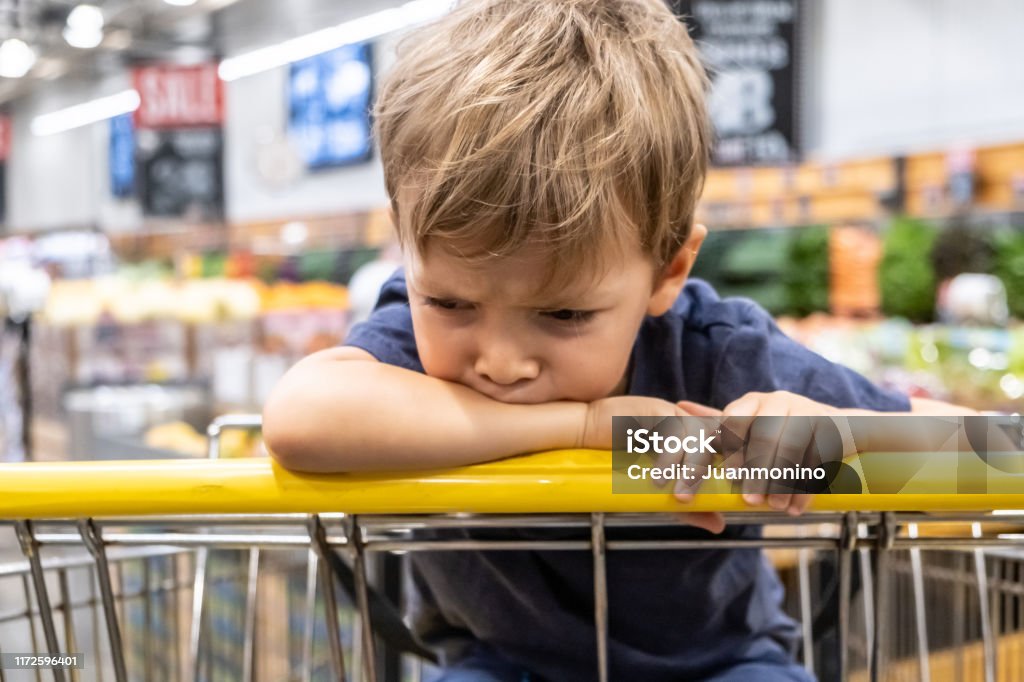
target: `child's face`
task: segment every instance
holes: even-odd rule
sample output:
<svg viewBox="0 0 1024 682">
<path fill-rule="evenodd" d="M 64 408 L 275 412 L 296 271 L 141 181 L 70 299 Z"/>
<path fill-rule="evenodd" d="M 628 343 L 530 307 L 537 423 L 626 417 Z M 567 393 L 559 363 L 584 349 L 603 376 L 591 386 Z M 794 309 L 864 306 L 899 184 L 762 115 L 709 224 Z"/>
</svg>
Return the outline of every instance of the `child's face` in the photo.
<svg viewBox="0 0 1024 682">
<path fill-rule="evenodd" d="M 406 258 L 406 273 L 414 331 L 420 358 L 427 375 L 463 384 L 499 401 L 513 403 L 537 403 L 564 400 L 587 402 L 625 392 L 630 354 L 641 322 L 646 314 L 662 315 L 676 298 L 701 241 L 703 232 L 680 251 L 684 271 L 655 279 L 653 262 L 636 247 L 613 260 L 604 274 L 591 285 L 585 278 L 577 290 L 539 291 L 537 283 L 544 281 L 549 263 L 541 253 L 527 253 L 475 264 L 439 248 L 429 248 L 423 255 L 409 254 Z"/>
</svg>

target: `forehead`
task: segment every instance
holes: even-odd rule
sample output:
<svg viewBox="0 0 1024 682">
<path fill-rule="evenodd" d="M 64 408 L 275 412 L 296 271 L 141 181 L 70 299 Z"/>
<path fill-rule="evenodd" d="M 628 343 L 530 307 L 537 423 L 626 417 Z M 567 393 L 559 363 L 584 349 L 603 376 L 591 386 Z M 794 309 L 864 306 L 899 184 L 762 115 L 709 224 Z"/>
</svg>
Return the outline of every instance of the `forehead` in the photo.
<svg viewBox="0 0 1024 682">
<path fill-rule="evenodd" d="M 526 248 L 512 255 L 500 257 L 466 258 L 444 248 L 427 246 L 422 253 L 409 253 L 406 258 L 407 274 L 411 284 L 420 294 L 456 298 L 476 302 L 542 307 L 567 306 L 584 302 L 595 304 L 618 295 L 623 287 L 644 277 L 650 277 L 649 265 L 639 252 L 632 254 L 610 254 L 591 267 L 580 268 L 561 263 L 556 254 L 537 248 Z"/>
</svg>

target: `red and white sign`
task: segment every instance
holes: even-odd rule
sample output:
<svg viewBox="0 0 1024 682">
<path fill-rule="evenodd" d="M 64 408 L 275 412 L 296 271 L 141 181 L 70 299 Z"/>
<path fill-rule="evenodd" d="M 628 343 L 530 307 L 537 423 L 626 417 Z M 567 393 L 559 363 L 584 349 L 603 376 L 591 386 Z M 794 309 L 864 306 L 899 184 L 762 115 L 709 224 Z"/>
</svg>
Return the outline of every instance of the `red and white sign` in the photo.
<svg viewBox="0 0 1024 682">
<path fill-rule="evenodd" d="M 12 129 L 10 118 L 5 116 L 0 116 L 0 162 L 5 161 L 8 157 L 11 149 Z"/>
<path fill-rule="evenodd" d="M 223 120 L 223 90 L 215 63 L 187 67 L 171 66 L 140 67 L 134 71 L 134 85 L 140 96 L 140 107 L 135 111 L 134 122 L 137 128 L 162 129 L 220 125 Z"/>
</svg>

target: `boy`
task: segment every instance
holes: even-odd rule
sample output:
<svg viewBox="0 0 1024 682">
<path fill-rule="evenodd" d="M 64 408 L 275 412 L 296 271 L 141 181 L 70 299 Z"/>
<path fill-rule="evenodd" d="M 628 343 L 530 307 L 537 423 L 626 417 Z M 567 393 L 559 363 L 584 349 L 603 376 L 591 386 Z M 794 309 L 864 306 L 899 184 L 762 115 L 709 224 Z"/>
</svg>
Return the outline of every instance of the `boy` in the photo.
<svg viewBox="0 0 1024 682">
<path fill-rule="evenodd" d="M 276 388 L 264 411 L 264 437 L 274 454 L 285 466 L 311 471 L 418 469 L 467 464 L 533 451 L 579 447 L 610 449 L 612 415 L 828 415 L 842 408 L 908 412 L 908 399 L 880 390 L 858 375 L 823 359 L 783 336 L 765 312 L 747 300 L 720 300 L 704 282 L 686 280 L 707 230 L 692 221 L 707 165 L 711 137 L 704 104 L 706 78 L 685 28 L 659 0 L 475 0 L 411 38 L 383 87 L 375 113 L 386 183 L 406 265 L 385 286 L 371 319 L 354 328 L 345 346 L 315 354 L 297 364 Z M 630 681 L 810 679 L 791 656 L 797 627 L 780 609 L 781 586 L 759 550 L 710 550 L 609 553 L 610 679 Z M 590 555 L 573 552 L 417 552 L 411 559 L 419 634 L 444 652 L 445 680 L 587 682 L 596 679 Z M 718 514 L 690 515 L 696 526 L 656 531 L 672 538 L 708 537 L 724 528 Z M 750 489 L 747 501 L 800 514 L 808 498 Z M 750 527 L 725 528 L 725 537 L 757 536 Z"/>
</svg>

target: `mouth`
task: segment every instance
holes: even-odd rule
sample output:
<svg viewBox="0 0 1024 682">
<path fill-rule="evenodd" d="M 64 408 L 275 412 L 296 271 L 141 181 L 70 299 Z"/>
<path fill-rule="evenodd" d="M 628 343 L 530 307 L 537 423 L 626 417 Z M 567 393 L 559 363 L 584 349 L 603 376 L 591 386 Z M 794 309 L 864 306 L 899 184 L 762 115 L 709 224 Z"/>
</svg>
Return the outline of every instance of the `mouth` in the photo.
<svg viewBox="0 0 1024 682">
<path fill-rule="evenodd" d="M 491 383 L 484 384 L 480 382 L 464 384 L 470 388 L 496 401 L 513 404 L 536 404 L 549 401 L 539 399 L 532 390 L 532 382 L 527 379 L 504 385 Z"/>
</svg>

